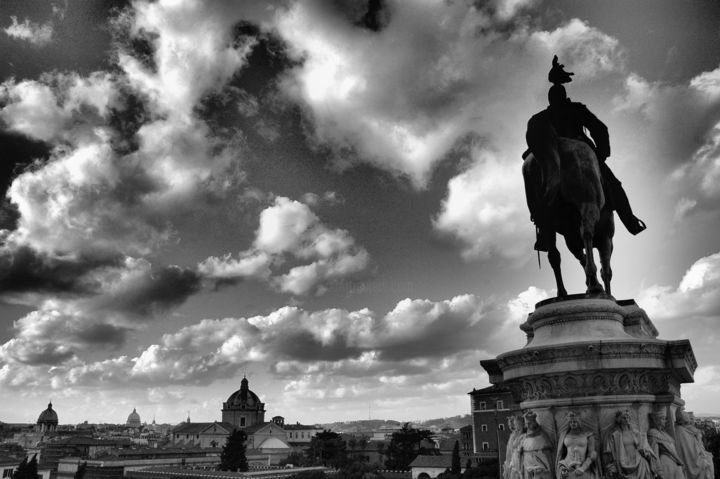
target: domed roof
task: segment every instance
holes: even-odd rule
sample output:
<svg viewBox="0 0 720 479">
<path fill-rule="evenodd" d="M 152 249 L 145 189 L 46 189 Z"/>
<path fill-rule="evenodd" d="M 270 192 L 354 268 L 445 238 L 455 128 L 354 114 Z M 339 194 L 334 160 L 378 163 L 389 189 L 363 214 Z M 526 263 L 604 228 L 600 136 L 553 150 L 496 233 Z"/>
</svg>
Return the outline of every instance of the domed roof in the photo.
<svg viewBox="0 0 720 479">
<path fill-rule="evenodd" d="M 129 415 L 127 420 L 127 424 L 128 426 L 139 427 L 141 424 L 140 417 L 135 408 L 134 408 L 132 412 Z"/>
<path fill-rule="evenodd" d="M 52 403 L 50 402 L 47 409 L 41 412 L 38 418 L 37 423 L 38 425 L 47 424 L 58 425 L 58 417 L 56 412 L 52 408 Z"/>
<path fill-rule="evenodd" d="M 236 409 L 234 408 L 243 409 L 262 409 L 264 405 L 253 391 L 249 390 L 247 377 L 241 381 L 241 388 L 230 395 L 226 403 L 226 407 Z"/>
</svg>

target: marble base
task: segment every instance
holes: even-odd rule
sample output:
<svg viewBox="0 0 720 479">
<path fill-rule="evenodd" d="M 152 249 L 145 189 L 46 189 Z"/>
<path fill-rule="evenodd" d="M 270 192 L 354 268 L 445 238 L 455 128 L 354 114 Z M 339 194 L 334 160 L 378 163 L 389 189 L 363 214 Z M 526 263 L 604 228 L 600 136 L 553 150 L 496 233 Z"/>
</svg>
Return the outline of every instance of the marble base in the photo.
<svg viewBox="0 0 720 479">
<path fill-rule="evenodd" d="M 615 411 L 630 408 L 641 430 L 647 431 L 647 415 L 652 409 L 666 408 L 670 423 L 674 423 L 675 409 L 683 404 L 680 393 L 680 384 L 692 382 L 697 363 L 688 340 L 657 340 L 658 332 L 644 311 L 633 300 L 617 301 L 609 297 L 590 297 L 575 295 L 562 300 L 552 299 L 538 303 L 521 328 L 526 333 L 527 343 L 523 348 L 502 354 L 494 359 L 481 361 L 493 384 L 509 389 L 522 410 L 533 409 L 538 415 L 538 421 L 545 430 L 554 431 L 561 417 L 571 409 L 585 417 L 586 421 L 596 424 L 599 432 L 613 425 Z"/>
</svg>

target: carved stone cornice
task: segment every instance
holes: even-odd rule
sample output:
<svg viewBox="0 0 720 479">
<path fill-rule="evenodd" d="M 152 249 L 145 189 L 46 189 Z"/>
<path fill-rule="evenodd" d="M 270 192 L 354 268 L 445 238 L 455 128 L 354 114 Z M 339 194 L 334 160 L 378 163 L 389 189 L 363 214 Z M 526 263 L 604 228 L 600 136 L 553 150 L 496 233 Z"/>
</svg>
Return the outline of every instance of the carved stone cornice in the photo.
<svg viewBox="0 0 720 479">
<path fill-rule="evenodd" d="M 596 341 L 546 347 L 528 348 L 504 353 L 497 358 L 497 365 L 503 371 L 514 367 L 530 365 L 539 365 L 564 361 L 573 361 L 586 362 L 590 360 L 596 361 L 601 358 L 605 360 L 618 359 L 649 359 L 659 361 L 664 361 L 666 355 L 667 343 L 663 341 Z"/>
</svg>

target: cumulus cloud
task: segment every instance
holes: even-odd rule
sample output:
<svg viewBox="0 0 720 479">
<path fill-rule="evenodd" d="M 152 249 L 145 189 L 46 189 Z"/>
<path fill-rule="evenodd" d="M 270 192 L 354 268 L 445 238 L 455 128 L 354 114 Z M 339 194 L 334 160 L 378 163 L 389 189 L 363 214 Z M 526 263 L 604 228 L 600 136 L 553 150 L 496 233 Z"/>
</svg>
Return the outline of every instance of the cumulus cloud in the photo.
<svg viewBox="0 0 720 479">
<path fill-rule="evenodd" d="M 296 295 L 304 295 L 314 291 L 322 292 L 327 283 L 358 274 L 364 271 L 369 263 L 369 253 L 361 246 L 357 245 L 354 239 L 346 230 L 329 228 L 322 223 L 319 218 L 306 204 L 283 197 L 276 197 L 273 204 L 260 213 L 259 222 L 252 248 L 241 252 L 236 259 L 229 255 L 208 258 L 198 265 L 198 270 L 208 278 L 228 281 L 249 278 L 269 280 L 278 290 Z M 284 273 L 280 269 L 288 258 L 303 263 L 292 267 Z"/>
<path fill-rule="evenodd" d="M 697 75 L 685 84 L 666 84 L 648 81 L 636 75 L 628 75 L 623 92 L 614 99 L 615 109 L 624 113 L 637 115 L 649 125 L 645 148 L 646 154 L 652 156 L 654 162 L 661 162 L 672 167 L 667 179 L 668 184 L 677 198 L 675 207 L 676 219 L 682 219 L 697 212 L 717 209 L 720 190 L 717 186 L 720 176 L 718 164 L 720 137 L 720 68 Z"/>
<path fill-rule="evenodd" d="M 544 106 L 546 86 L 537 79 L 537 71 L 546 72 L 553 54 L 559 54 L 569 69 L 582 71 L 576 82 L 580 87 L 624 74 L 626 67 L 625 55 L 618 40 L 575 18 L 551 30 L 538 30 L 523 14 L 534 2 L 490 2 L 481 8 L 468 3 L 410 5 L 403 2 L 388 2 L 389 21 L 376 33 L 358 28 L 355 23 L 316 2 L 301 2 L 276 15 L 277 32 L 287 41 L 290 53 L 301 62 L 286 77 L 283 86 L 288 95 L 302 103 L 313 122 L 314 140 L 335 149 L 339 164 L 363 161 L 411 179 L 416 187 L 424 188 L 438 164 L 451 152 L 456 152 L 471 139 L 470 157 L 464 159 L 465 170 L 448 182 L 448 194 L 433 222 L 438 232 L 459 239 L 466 259 L 498 256 L 517 262 L 532 241 L 521 184 L 520 156 L 524 148 L 523 127 L 530 115 Z M 517 225 L 529 226 L 519 231 Z"/>
<path fill-rule="evenodd" d="M 28 42 L 36 46 L 43 46 L 48 44 L 52 41 L 53 33 L 53 28 L 52 23 L 48 22 L 41 25 L 31 21 L 27 18 L 22 22 L 18 22 L 17 16 L 10 16 L 12 24 L 2 30 L 11 38 Z"/>
<path fill-rule="evenodd" d="M 13 229 L 2 231 L 2 298 L 37 308 L 14 324 L 15 336 L 2 346 L 15 361 L 27 364 L 71 361 L 87 344 L 121 345 L 129 332 L 139 329 L 138 319 L 151 318 L 181 304 L 201 287 L 199 272 L 176 266 L 153 265 L 145 258 L 156 252 L 177 234 L 172 223 L 209 195 L 222 195 L 238 179 L 231 169 L 237 153 L 230 141 L 215 134 L 195 110 L 205 95 L 221 90 L 244 64 L 254 42 L 250 36 L 235 37 L 232 28 L 243 16 L 236 3 L 168 2 L 137 2 L 119 16 L 114 27 L 126 35 L 117 35 L 115 47 L 117 66 L 113 73 L 96 72 L 83 76 L 75 73 L 49 72 L 33 80 L 7 80 L 0 88 L 0 119 L 7 130 L 51 145 L 49 158 L 36 162 L 13 178 L 6 194 L 17 215 Z M 129 47 L 135 37 L 149 38 L 151 66 L 146 65 Z M 14 34 L 33 25 L 14 22 Z M 67 324 L 64 334 L 51 335 L 59 324 Z M 130 129 L 118 119 L 127 113 Z M 118 148 L 118 136 L 122 141 L 135 146 Z"/>
<path fill-rule="evenodd" d="M 95 72 L 86 77 L 82 77 L 74 73 L 45 74 L 41 80 L 25 80 L 18 83 L 13 78 L 4 82 L 0 90 L 0 98 L 4 106 L 0 112 L 0 117 L 9 129 L 20 132 L 30 137 L 45 141 L 60 141 L 72 143 L 90 140 L 96 133 L 94 129 L 104 124 L 109 108 L 116 102 L 116 91 L 115 80 L 111 74 L 103 72 Z"/>
<path fill-rule="evenodd" d="M 462 254 L 466 259 L 487 258 L 493 256 L 515 260 L 527 252 L 533 240 L 533 229 L 528 220 L 529 216 L 525 202 L 519 161 L 509 165 L 503 162 L 494 154 L 476 150 L 474 153 L 477 158 L 469 169 L 450 180 L 448 184 L 448 193 L 441 206 L 440 211 L 434 219 L 433 224 L 438 231 L 453 236 L 462 242 Z"/>
<path fill-rule="evenodd" d="M 314 139 L 336 150 L 339 163 L 365 161 L 397 174 L 409 176 L 416 186 L 423 187 L 436 166 L 462 139 L 471 134 L 489 138 L 497 145 L 502 145 L 512 128 L 526 120 L 528 105 L 536 104 L 537 88 L 532 73 L 545 68 L 553 53 L 561 54 L 570 67 L 584 68 L 594 78 L 623 68 L 623 58 L 617 41 L 576 19 L 550 32 L 534 31 L 519 14 L 530 2 L 496 2 L 479 9 L 468 2 L 408 4 L 404 2 L 389 2 L 390 20 L 380 31 L 371 33 L 318 2 L 304 2 L 295 4 L 276 18 L 278 32 L 287 41 L 291 55 L 302 62 L 287 76 L 284 86 L 287 93 L 304 104 L 314 122 Z"/>
<path fill-rule="evenodd" d="M 476 364 L 479 355 L 488 357 L 514 345 L 504 333 L 494 334 L 487 331 L 503 331 L 509 313 L 517 299 L 484 301 L 471 294 L 440 301 L 402 299 L 389 313 L 381 316 L 366 308 L 357 310 L 329 309 L 312 312 L 296 307 L 284 307 L 265 315 L 242 318 L 208 319 L 163 336 L 159 343 L 150 345 L 135 357 L 123 356 L 96 362 L 83 362 L 76 357 L 74 347 L 89 337 L 112 343 L 110 338 L 121 340 L 124 332 L 117 323 L 107 323 L 104 329 L 88 330 L 80 319 L 64 317 L 49 304 L 43 313 L 36 312 L 15 324 L 21 332 L 17 339 L 2 346 L 7 354 L 3 385 L 16 384 L 24 370 L 55 361 L 67 360 L 65 364 L 42 374 L 66 386 L 104 385 L 110 387 L 124 387 L 150 384 L 208 384 L 250 364 L 265 364 L 277 378 L 289 380 L 302 375 L 314 384 L 318 377 L 329 378 L 328 389 L 348 378 L 379 378 L 380 383 L 393 386 L 425 383 L 427 374 L 437 377 L 438 383 L 452 381 L 437 371 L 450 371 L 459 364 Z M 64 346 L 36 340 L 46 337 L 50 329 L 62 337 Z M 465 368 L 462 375 L 465 381 L 475 377 L 476 372 Z M 60 330 L 64 320 L 70 327 Z"/>
<path fill-rule="evenodd" d="M 30 260 L 20 266 L 36 269 L 25 275 L 13 271 L 16 279 L 26 280 L 23 290 L 17 283 L 3 291 L 3 298 L 23 304 L 40 305 L 37 309 L 13 323 L 14 337 L 0 345 L 5 359 L 24 364 L 61 364 L 76 358 L 88 349 L 119 347 L 124 344 L 129 334 L 140 330 L 147 319 L 155 317 L 180 304 L 200 289 L 200 276 L 194 271 L 174 266 L 155 268 L 146 260 L 131 258 L 105 263 L 74 262 L 35 257 L 26 253 Z"/>
<path fill-rule="evenodd" d="M 666 322 L 670 320 L 679 321 L 683 318 L 691 318 L 709 321 L 717 320 L 720 313 L 720 252 L 699 259 L 688 268 L 677 287 L 656 285 L 650 286 L 643 289 L 638 297 L 637 302 L 647 311 L 651 318 Z"/>
</svg>

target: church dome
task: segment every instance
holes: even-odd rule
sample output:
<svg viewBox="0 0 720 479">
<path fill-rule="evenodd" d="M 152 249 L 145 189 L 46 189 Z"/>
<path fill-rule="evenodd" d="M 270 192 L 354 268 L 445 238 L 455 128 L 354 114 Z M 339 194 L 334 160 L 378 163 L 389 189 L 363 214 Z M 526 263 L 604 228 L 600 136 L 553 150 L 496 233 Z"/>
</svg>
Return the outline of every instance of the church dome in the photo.
<svg viewBox="0 0 720 479">
<path fill-rule="evenodd" d="M 243 378 L 241 382 L 241 388 L 230 395 L 226 403 L 226 407 L 232 409 L 250 409 L 248 410 L 262 409 L 264 405 L 253 391 L 249 390 L 247 378 Z"/>
<path fill-rule="evenodd" d="M 141 423 L 139 414 L 137 413 L 135 407 L 132 412 L 129 414 L 126 425 L 130 427 L 132 427 L 136 428 L 141 426 Z"/>
<path fill-rule="evenodd" d="M 237 428 L 244 428 L 251 427 L 257 424 L 264 424 L 265 406 L 254 392 L 249 389 L 247 377 L 242 379 L 240 389 L 231 394 L 226 402 L 223 403 L 222 414 L 222 420 L 232 425 Z"/>
<path fill-rule="evenodd" d="M 52 403 L 50 402 L 46 410 L 42 411 L 39 416 L 37 421 L 37 425 L 41 427 L 41 429 L 46 430 L 50 430 L 55 429 L 58 424 L 58 417 L 56 412 L 52 408 Z"/>
</svg>

